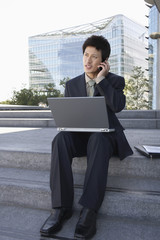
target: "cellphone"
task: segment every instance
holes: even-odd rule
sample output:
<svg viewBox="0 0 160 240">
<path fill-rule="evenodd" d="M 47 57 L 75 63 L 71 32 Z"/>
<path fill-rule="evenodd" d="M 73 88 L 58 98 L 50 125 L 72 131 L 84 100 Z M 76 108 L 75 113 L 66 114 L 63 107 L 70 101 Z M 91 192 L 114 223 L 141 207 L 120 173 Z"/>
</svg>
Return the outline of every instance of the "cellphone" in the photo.
<svg viewBox="0 0 160 240">
<path fill-rule="evenodd" d="M 99 69 L 100 72 L 102 69 L 102 67 L 97 68 Z M 102 59 L 102 63 L 103 62 L 106 60 Z"/>
</svg>

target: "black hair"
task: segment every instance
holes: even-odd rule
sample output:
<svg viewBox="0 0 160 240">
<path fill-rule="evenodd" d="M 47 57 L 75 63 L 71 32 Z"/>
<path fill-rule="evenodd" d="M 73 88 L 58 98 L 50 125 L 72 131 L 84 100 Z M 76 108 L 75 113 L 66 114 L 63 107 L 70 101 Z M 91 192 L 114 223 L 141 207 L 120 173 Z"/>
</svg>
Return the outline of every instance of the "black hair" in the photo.
<svg viewBox="0 0 160 240">
<path fill-rule="evenodd" d="M 108 58 L 109 58 L 111 50 L 110 44 L 109 43 L 107 39 L 102 36 L 96 35 L 92 35 L 91 37 L 87 38 L 83 44 L 82 48 L 83 50 L 83 55 L 84 53 L 86 48 L 89 46 L 95 47 L 97 50 L 101 50 L 102 54 L 102 61 L 105 61 L 107 57 Z"/>
</svg>

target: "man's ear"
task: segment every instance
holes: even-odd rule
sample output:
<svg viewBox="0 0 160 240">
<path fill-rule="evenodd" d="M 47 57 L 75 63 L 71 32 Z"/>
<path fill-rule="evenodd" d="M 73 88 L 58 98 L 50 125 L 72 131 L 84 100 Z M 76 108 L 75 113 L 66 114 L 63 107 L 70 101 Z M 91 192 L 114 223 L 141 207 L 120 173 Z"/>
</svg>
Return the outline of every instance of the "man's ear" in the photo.
<svg viewBox="0 0 160 240">
<path fill-rule="evenodd" d="M 105 59 L 103 58 L 102 57 L 102 62 L 104 62 L 106 60 L 108 61 L 109 57 L 105 58 Z"/>
</svg>

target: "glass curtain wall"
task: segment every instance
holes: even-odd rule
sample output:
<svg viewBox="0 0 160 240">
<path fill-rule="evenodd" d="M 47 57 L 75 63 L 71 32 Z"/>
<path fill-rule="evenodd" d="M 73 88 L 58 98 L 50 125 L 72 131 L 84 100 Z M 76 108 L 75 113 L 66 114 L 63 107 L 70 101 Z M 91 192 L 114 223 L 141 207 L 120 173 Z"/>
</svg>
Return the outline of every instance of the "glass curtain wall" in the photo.
<svg viewBox="0 0 160 240">
<path fill-rule="evenodd" d="M 111 45 L 111 55 L 109 60 L 112 72 L 119 75 L 129 78 L 132 74 L 132 70 L 134 66 L 141 66 L 144 71 L 149 67 L 145 59 L 148 55 L 146 48 L 147 44 L 145 36 L 146 32 L 146 28 L 122 15 L 117 15 L 112 17 L 108 18 L 92 23 L 53 32 L 33 36 L 29 38 L 29 59 L 30 81 L 30 87 L 40 90 L 48 83 L 54 83 L 57 89 L 61 90 L 59 83 L 65 78 L 72 78 L 82 73 L 83 73 L 82 54 L 82 45 L 85 39 L 94 34 L 98 35 L 102 35 L 107 38 Z"/>
</svg>

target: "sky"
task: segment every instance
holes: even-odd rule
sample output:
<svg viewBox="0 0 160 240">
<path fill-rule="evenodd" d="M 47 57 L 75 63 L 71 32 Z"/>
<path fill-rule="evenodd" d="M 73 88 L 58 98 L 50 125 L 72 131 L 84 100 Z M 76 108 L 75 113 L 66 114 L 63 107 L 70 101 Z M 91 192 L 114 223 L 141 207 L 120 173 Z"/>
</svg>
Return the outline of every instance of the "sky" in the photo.
<svg viewBox="0 0 160 240">
<path fill-rule="evenodd" d="M 12 98 L 14 90 L 18 91 L 25 87 L 29 88 L 29 72 L 28 49 L 28 37 L 42 33 L 50 32 L 96 21 L 113 16 L 118 14 L 122 14 L 140 24 L 144 26 L 148 24 L 148 19 L 144 16 L 148 14 L 148 8 L 145 4 L 144 0 L 103 0 L 99 1 L 93 0 L 0 0 L 0 84 L 0 101 L 4 101 Z"/>
</svg>

